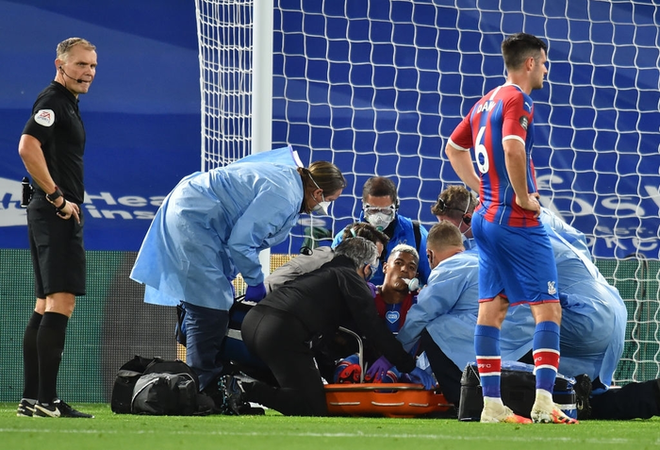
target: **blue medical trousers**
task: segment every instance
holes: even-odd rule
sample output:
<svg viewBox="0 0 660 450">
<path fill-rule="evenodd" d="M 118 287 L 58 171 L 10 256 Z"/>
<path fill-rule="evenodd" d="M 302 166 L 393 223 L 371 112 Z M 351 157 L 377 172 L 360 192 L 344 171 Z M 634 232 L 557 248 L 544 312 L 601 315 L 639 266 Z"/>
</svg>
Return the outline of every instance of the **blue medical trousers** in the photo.
<svg viewBox="0 0 660 450">
<path fill-rule="evenodd" d="M 185 319 L 186 338 L 187 342 L 186 351 L 186 363 L 197 373 L 200 383 L 200 392 L 215 382 L 217 377 L 221 374 L 223 366 L 220 356 L 222 344 L 228 329 L 229 315 L 228 311 L 217 310 L 194 305 L 184 302 L 186 312 Z"/>
</svg>

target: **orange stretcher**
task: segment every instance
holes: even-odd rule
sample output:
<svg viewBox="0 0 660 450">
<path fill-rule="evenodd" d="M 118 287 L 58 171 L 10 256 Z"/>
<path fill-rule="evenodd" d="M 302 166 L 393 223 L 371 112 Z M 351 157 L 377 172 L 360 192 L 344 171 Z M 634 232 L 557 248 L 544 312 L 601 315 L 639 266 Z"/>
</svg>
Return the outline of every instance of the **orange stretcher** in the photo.
<svg viewBox="0 0 660 450">
<path fill-rule="evenodd" d="M 325 385 L 326 398 L 329 414 L 343 416 L 379 416 L 405 418 L 415 417 L 448 411 L 453 405 L 448 403 L 441 392 L 425 390 L 422 385 L 407 383 L 394 383 L 390 384 L 372 383 L 363 383 L 361 384 L 331 384 Z"/>
<path fill-rule="evenodd" d="M 447 402 L 443 394 L 434 390 L 426 390 L 421 384 L 405 383 L 364 383 L 364 370 L 361 370 L 360 384 L 325 384 L 325 392 L 329 415 L 346 416 L 379 416 L 403 418 L 409 418 L 446 412 L 455 406 Z M 359 335 L 348 329 L 342 327 L 341 331 L 348 333 L 358 340 L 358 354 L 360 367 L 364 369 L 362 340 Z"/>
</svg>

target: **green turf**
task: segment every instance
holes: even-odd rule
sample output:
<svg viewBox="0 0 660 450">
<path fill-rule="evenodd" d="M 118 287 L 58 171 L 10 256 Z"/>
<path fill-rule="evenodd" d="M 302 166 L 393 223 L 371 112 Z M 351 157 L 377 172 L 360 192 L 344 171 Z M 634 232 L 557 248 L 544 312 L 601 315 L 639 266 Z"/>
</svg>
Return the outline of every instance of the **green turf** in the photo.
<svg viewBox="0 0 660 450">
<path fill-rule="evenodd" d="M 209 449 L 253 450 L 262 449 L 367 449 L 371 450 L 474 449 L 492 450 L 499 449 L 521 449 L 530 450 L 553 449 L 650 449 L 660 447 L 660 419 L 604 422 L 586 421 L 577 426 L 555 425 L 525 425 L 462 423 L 455 420 L 435 419 L 343 418 L 303 418 L 285 417 L 271 411 L 265 416 L 156 417 L 112 414 L 108 405 L 92 404 L 74 405 L 81 410 L 95 415 L 96 419 L 46 419 L 15 417 L 15 404 L 0 404 L 0 448 L 16 450 L 25 449 L 63 450 L 78 449 L 138 449 L 151 450 L 184 449 L 188 450 Z"/>
</svg>

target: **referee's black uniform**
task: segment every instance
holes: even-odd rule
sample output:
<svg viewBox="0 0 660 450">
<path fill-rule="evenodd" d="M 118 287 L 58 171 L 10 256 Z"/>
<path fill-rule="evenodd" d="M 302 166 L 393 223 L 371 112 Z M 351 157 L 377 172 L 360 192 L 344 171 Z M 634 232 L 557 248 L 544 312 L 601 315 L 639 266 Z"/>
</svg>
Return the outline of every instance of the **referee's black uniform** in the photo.
<svg viewBox="0 0 660 450">
<path fill-rule="evenodd" d="M 34 268 L 36 298 L 44 298 L 51 293 L 68 292 L 78 296 L 86 293 L 85 253 L 83 243 L 83 233 L 84 215 L 80 209 L 80 224 L 75 220 L 63 220 L 57 215 L 54 206 L 45 198 L 46 194 L 36 184 L 34 195 L 27 209 L 29 241 Z M 83 161 L 85 142 L 85 131 L 78 107 L 78 100 L 65 86 L 53 80 L 38 96 L 33 107 L 32 114 L 22 133 L 35 137 L 40 142 L 49 172 L 67 201 L 80 205 L 84 202 Z"/>
<path fill-rule="evenodd" d="M 274 388 L 258 381 L 246 391 L 246 399 L 274 409 L 286 415 L 313 416 L 327 415 L 327 407 L 322 380 L 313 358 L 314 354 L 309 344 L 322 336 L 334 334 L 342 323 L 352 320 L 366 337 L 402 372 L 411 372 L 415 367 L 414 358 L 405 351 L 378 315 L 371 292 L 366 283 L 357 273 L 353 262 L 345 256 L 336 256 L 333 260 L 316 270 L 287 283 L 267 296 L 245 316 L 242 326 L 242 337 L 249 350 L 268 364 L 281 388 Z"/>
<path fill-rule="evenodd" d="M 33 197 L 27 208 L 28 235 L 35 278 L 35 295 L 39 300 L 55 294 L 64 293 L 80 296 L 86 294 L 86 260 L 83 241 L 84 216 L 80 210 L 79 221 L 73 219 L 63 220 L 52 203 L 47 200 L 46 193 L 35 184 Z M 83 158 L 85 143 L 85 131 L 79 113 L 77 97 L 60 83 L 54 81 L 39 94 L 34 104 L 31 116 L 22 133 L 38 140 L 50 175 L 67 202 L 81 205 L 84 200 L 83 169 Z M 46 310 L 42 317 L 35 309 L 26 328 L 23 342 L 24 364 L 24 389 L 18 415 L 25 415 L 30 406 L 23 399 L 39 399 L 38 403 L 32 406 L 32 415 L 39 415 L 46 411 L 48 416 L 81 417 L 94 417 L 76 410 L 57 398 L 57 376 L 64 346 L 68 316 L 59 312 Z"/>
</svg>

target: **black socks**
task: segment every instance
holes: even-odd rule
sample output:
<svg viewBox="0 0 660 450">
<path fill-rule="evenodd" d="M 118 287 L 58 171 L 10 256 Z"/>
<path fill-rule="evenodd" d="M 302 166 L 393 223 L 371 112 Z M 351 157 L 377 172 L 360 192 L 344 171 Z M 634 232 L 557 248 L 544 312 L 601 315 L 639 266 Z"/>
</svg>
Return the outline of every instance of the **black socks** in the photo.
<svg viewBox="0 0 660 450">
<path fill-rule="evenodd" d="M 68 317 L 59 313 L 51 312 L 46 312 L 43 317 L 37 334 L 36 343 L 39 359 L 39 368 L 38 372 L 39 382 L 39 387 L 38 400 L 43 403 L 50 403 L 57 398 L 57 378 L 62 355 L 64 347 Z"/>
<path fill-rule="evenodd" d="M 24 332 L 23 345 L 24 386 L 23 394 L 23 398 L 27 399 L 36 400 L 38 397 L 39 382 L 37 342 L 37 336 L 40 324 L 42 320 L 43 316 L 35 311 L 34 311 L 28 322 Z"/>
</svg>

